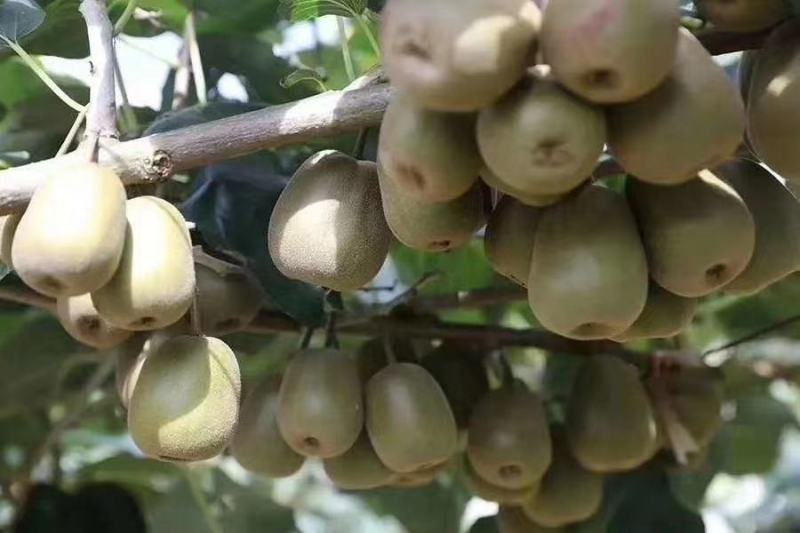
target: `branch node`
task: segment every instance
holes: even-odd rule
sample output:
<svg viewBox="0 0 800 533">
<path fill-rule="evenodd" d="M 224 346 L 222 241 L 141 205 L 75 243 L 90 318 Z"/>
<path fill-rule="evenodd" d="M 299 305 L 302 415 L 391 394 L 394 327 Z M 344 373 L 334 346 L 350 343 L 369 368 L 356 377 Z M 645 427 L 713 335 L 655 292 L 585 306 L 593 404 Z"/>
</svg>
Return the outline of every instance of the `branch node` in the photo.
<svg viewBox="0 0 800 533">
<path fill-rule="evenodd" d="M 163 150 L 155 150 L 151 156 L 144 159 L 145 172 L 151 181 L 164 181 L 173 175 L 175 166 L 171 155 L 167 152 Z"/>
</svg>

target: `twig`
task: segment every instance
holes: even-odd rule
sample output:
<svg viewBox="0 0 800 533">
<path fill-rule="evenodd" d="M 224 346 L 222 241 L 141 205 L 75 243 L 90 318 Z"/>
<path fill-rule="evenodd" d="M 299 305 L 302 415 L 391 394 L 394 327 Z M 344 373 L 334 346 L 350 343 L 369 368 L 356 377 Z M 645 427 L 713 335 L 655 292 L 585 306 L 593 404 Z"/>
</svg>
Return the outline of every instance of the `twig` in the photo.
<svg viewBox="0 0 800 533">
<path fill-rule="evenodd" d="M 116 22 L 114 26 L 114 36 L 118 35 L 122 32 L 137 8 L 138 0 L 128 0 L 128 2 L 125 9 L 120 17 Z"/>
<path fill-rule="evenodd" d="M 138 120 L 134 111 L 130 103 L 125 83 L 122 74 L 118 59 L 116 44 L 113 48 L 112 59 L 116 82 L 119 89 L 120 95 L 122 102 L 122 113 L 124 128 L 126 133 L 134 134 L 138 134 L 139 128 Z"/>
<path fill-rule="evenodd" d="M 184 469 L 187 483 L 191 493 L 204 518 L 208 528 L 211 533 L 225 533 L 221 525 L 214 515 L 204 495 L 199 481 L 197 472 L 191 468 Z"/>
<path fill-rule="evenodd" d="M 88 110 L 88 106 L 85 106 L 78 114 L 72 126 L 55 156 L 60 157 L 68 152 L 76 137 L 80 128 L 86 117 Z"/>
<path fill-rule="evenodd" d="M 173 96 L 171 106 L 172 110 L 184 108 L 189 103 L 189 94 L 192 75 L 190 64 L 191 62 L 189 49 L 184 38 L 184 44 L 179 51 L 178 56 L 178 64 L 175 70 Z"/>
<path fill-rule="evenodd" d="M 207 104 L 207 86 L 203 67 L 202 58 L 196 32 L 196 14 L 193 9 L 187 16 L 185 24 L 185 44 L 188 49 L 192 74 L 194 81 L 197 99 L 200 104 Z"/>
<path fill-rule="evenodd" d="M 54 313 L 56 309 L 56 301 L 50 298 L 25 287 L 20 287 L 4 285 L 0 287 L 0 300 L 26 305 Z"/>
<path fill-rule="evenodd" d="M 720 346 L 708 350 L 702 353 L 700 357 L 705 358 L 717 353 L 730 349 L 757 339 L 765 335 L 779 330 L 794 324 L 800 322 L 800 313 L 769 325 L 741 337 Z"/>
<path fill-rule="evenodd" d="M 23 61 L 40 79 L 53 93 L 67 105 L 76 111 L 81 112 L 85 107 L 74 100 L 62 89 L 58 85 L 36 61 L 20 46 L 15 42 L 0 34 L 0 41 L 4 42 L 7 46 L 19 56 Z"/>
<path fill-rule="evenodd" d="M 345 91 L 333 91 L 288 104 L 280 105 L 198 125 L 115 144 L 103 144 L 100 149 L 100 163 L 113 169 L 126 184 L 149 183 L 166 179 L 175 173 L 271 148 L 354 132 L 379 124 L 393 92 L 386 84 Z M 0 171 L 0 215 L 21 210 L 27 203 L 35 190 L 47 177 L 80 159 L 78 155 L 68 154 L 61 157 Z"/>
<path fill-rule="evenodd" d="M 86 23 L 91 62 L 90 104 L 87 119 L 87 136 L 96 135 L 102 139 L 118 139 L 118 131 L 116 123 L 115 82 L 113 63 L 113 28 L 107 12 L 107 6 L 105 0 L 81 0 L 80 11 Z"/>
<path fill-rule="evenodd" d="M 508 287 L 495 287 L 471 291 L 465 291 L 449 294 L 421 296 L 413 299 L 407 303 L 408 307 L 418 312 L 433 312 L 466 307 L 484 307 L 520 301 L 524 301 L 527 297 L 527 292 L 522 288 L 514 286 Z"/>
<path fill-rule="evenodd" d="M 338 32 L 345 70 L 349 83 L 355 80 L 356 76 L 349 44 L 346 28 L 343 17 L 337 16 L 336 19 Z"/>
</svg>

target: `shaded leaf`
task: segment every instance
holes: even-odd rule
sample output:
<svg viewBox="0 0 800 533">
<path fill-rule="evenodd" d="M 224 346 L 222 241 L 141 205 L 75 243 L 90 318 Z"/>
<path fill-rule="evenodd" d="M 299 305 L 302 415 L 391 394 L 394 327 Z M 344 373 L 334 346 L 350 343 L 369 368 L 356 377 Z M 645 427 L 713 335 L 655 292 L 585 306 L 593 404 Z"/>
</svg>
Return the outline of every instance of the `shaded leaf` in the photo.
<svg viewBox="0 0 800 533">
<path fill-rule="evenodd" d="M 416 251 L 402 246 L 395 246 L 391 252 L 391 256 L 400 279 L 405 285 L 411 285 L 418 281 L 423 275 L 433 272 L 440 272 L 442 276 L 433 283 L 427 284 L 423 289 L 423 293 L 449 293 L 490 287 L 494 280 L 494 273 L 483 251 L 482 241 L 474 240 L 465 247 L 443 254 L 434 254 Z"/>
<path fill-rule="evenodd" d="M 0 6 L 0 35 L 11 41 L 17 41 L 36 30 L 43 22 L 45 18 L 45 13 L 37 3 L 33 0 L 5 0 Z M 7 46 L 0 39 L 0 48 Z"/>
<path fill-rule="evenodd" d="M 360 15 L 367 8 L 367 4 L 366 0 L 282 0 L 281 2 L 283 9 L 287 10 L 294 21 L 301 21 L 310 20 L 327 15 L 333 15 L 345 17 L 350 17 Z"/>
</svg>

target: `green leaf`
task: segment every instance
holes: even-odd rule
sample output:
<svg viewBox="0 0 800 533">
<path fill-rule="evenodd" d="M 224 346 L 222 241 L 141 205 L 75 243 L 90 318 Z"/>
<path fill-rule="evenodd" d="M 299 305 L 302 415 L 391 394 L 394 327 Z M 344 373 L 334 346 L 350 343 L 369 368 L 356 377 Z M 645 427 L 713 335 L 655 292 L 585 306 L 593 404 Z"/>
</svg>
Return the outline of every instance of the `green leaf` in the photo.
<svg viewBox="0 0 800 533">
<path fill-rule="evenodd" d="M 463 512 L 470 496 L 464 488 L 452 483 L 445 485 L 442 480 L 425 487 L 413 490 L 390 488 L 377 489 L 361 495 L 362 500 L 378 515 L 387 515 L 397 518 L 410 533 L 458 533 Z"/>
<path fill-rule="evenodd" d="M 281 3 L 283 7 L 289 11 L 292 20 L 297 21 L 311 20 L 326 15 L 333 15 L 345 17 L 357 16 L 363 13 L 367 8 L 367 4 L 366 0 L 282 0 Z"/>
<path fill-rule="evenodd" d="M 11 41 L 17 41 L 36 30 L 43 22 L 45 18 L 45 13 L 37 3 L 33 0 L 6 0 L 0 6 L 0 35 Z M 1 40 L 0 42 L 0 48 L 6 46 Z"/>
<path fill-rule="evenodd" d="M 195 0 L 194 7 L 209 16 L 200 17 L 197 30 L 199 36 L 214 34 L 225 35 L 229 37 L 236 34 L 257 33 L 272 26 L 279 18 L 279 0 L 236 0 L 235 4 L 229 0 Z"/>
<path fill-rule="evenodd" d="M 459 291 L 472 290 L 490 287 L 494 283 L 495 275 L 484 253 L 481 240 L 475 240 L 460 249 L 443 254 L 434 254 L 416 251 L 402 246 L 395 246 L 392 251 L 391 256 L 400 279 L 405 285 L 412 285 L 425 275 L 434 272 L 442 273 L 435 283 L 427 284 L 423 289 L 423 293 L 451 293 Z"/>
<path fill-rule="evenodd" d="M 326 90 L 325 85 L 325 79 L 323 75 L 316 70 L 308 68 L 303 68 L 296 70 L 281 80 L 280 83 L 281 87 L 285 88 L 289 88 L 303 81 L 310 81 L 323 90 Z"/>
<path fill-rule="evenodd" d="M 44 4 L 46 16 L 42 25 L 22 42 L 23 46 L 27 52 L 33 55 L 51 55 L 72 58 L 85 58 L 88 54 L 88 40 L 84 21 L 79 11 L 80 0 L 54 0 Z"/>
<path fill-rule="evenodd" d="M 487 516 L 479 519 L 473 524 L 468 533 L 500 533 L 498 526 L 497 520 L 496 516 Z"/>
</svg>

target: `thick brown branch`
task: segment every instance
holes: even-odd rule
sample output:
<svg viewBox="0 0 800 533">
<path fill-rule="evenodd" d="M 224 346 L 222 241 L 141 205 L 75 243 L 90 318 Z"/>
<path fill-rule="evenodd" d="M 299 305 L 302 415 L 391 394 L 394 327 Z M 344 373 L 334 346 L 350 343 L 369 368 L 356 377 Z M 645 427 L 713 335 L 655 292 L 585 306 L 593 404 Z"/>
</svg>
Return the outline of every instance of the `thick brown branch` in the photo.
<svg viewBox="0 0 800 533">
<path fill-rule="evenodd" d="M 118 138 L 118 132 L 116 122 L 115 87 L 115 76 L 113 64 L 113 27 L 108 16 L 106 0 L 81 0 L 80 11 L 86 23 L 90 54 L 91 66 L 90 101 L 87 119 L 87 137 L 96 136 L 100 138 Z"/>
<path fill-rule="evenodd" d="M 114 169 L 126 184 L 149 182 L 166 178 L 176 173 L 270 148 L 353 132 L 379 124 L 392 94 L 392 89 L 384 84 L 351 91 L 333 91 L 292 103 L 273 107 L 199 125 L 116 144 L 100 146 L 99 162 Z M 0 172 L 0 215 L 20 210 L 25 206 L 36 188 L 50 175 L 61 173 L 68 164 L 84 160 L 84 154 L 74 153 L 65 156 L 6 170 Z"/>
</svg>

